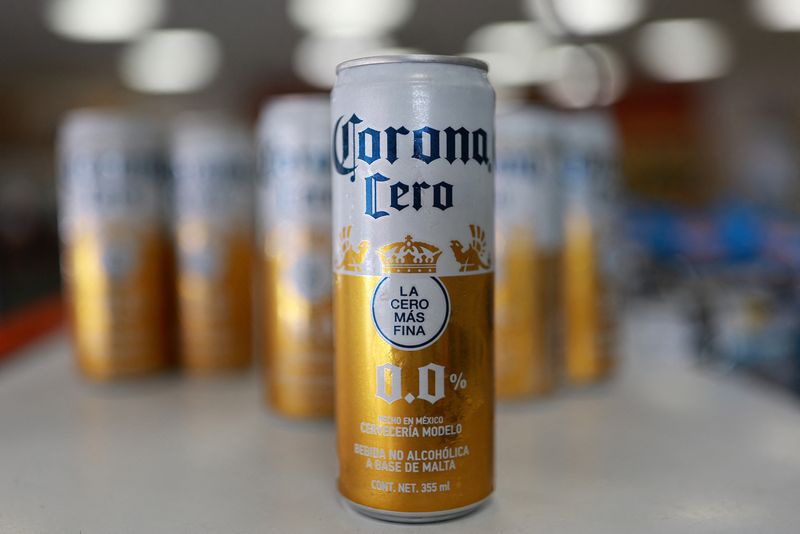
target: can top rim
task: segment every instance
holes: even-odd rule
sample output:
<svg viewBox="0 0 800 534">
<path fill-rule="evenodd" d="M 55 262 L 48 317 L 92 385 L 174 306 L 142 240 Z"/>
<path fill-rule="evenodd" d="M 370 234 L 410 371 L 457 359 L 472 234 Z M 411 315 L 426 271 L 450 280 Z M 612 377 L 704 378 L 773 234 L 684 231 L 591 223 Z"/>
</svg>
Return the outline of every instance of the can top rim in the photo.
<svg viewBox="0 0 800 534">
<path fill-rule="evenodd" d="M 397 55 L 385 55 L 371 56 L 353 59 L 340 63 L 336 69 L 337 75 L 340 71 L 351 68 L 368 65 L 398 63 L 432 63 L 457 65 L 475 68 L 488 73 L 488 63 L 475 58 L 460 56 L 421 54 L 399 54 Z"/>
</svg>

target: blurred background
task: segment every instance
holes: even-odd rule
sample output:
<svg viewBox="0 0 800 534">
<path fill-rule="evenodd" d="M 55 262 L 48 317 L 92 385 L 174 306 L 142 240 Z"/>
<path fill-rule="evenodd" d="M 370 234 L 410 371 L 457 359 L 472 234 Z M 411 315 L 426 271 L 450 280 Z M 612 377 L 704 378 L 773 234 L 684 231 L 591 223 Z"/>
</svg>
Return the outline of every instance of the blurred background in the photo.
<svg viewBox="0 0 800 534">
<path fill-rule="evenodd" d="M 289 92 L 328 91 L 334 80 L 334 66 L 345 59 L 378 53 L 411 52 L 470 55 L 489 61 L 492 81 L 501 97 L 529 100 L 557 108 L 609 108 L 617 121 L 622 139 L 624 219 L 631 269 L 627 291 L 630 298 L 671 300 L 690 329 L 695 359 L 722 371 L 743 370 L 800 396 L 800 314 L 796 280 L 800 257 L 800 157 L 800 78 L 795 63 L 800 42 L 800 2 L 789 0 L 499 0 L 486 2 L 455 0 L 0 0 L 0 357 L 11 354 L 20 343 L 61 320 L 54 137 L 66 111 L 85 106 L 126 107 L 168 116 L 192 109 L 223 109 L 254 122 L 260 105 L 271 96 Z"/>
</svg>

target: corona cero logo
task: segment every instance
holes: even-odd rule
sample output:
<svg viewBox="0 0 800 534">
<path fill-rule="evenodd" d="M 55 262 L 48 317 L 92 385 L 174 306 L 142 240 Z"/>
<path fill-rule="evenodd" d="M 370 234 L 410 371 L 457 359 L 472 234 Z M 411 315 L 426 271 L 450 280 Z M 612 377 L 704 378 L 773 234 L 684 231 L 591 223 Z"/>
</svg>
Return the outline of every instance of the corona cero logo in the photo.
<svg viewBox="0 0 800 534">
<path fill-rule="evenodd" d="M 428 164 L 445 160 L 448 164 L 485 165 L 491 171 L 488 136 L 485 130 L 480 128 L 470 131 L 463 127 L 456 128 L 449 126 L 441 130 L 427 125 L 410 131 L 406 126 L 390 126 L 380 130 L 366 126 L 362 127 L 363 120 L 355 114 L 345 121 L 343 115 L 338 118 L 334 127 L 332 145 L 335 171 L 340 175 L 349 177 L 350 182 L 356 182 L 356 169 L 360 160 L 369 166 L 382 160 L 391 165 L 401 159 L 413 159 Z M 363 214 L 378 219 L 409 208 L 418 211 L 426 206 L 444 211 L 454 206 L 454 185 L 444 180 L 433 182 L 418 180 L 411 182 L 395 179 L 379 172 L 363 177 L 365 205 Z"/>
</svg>

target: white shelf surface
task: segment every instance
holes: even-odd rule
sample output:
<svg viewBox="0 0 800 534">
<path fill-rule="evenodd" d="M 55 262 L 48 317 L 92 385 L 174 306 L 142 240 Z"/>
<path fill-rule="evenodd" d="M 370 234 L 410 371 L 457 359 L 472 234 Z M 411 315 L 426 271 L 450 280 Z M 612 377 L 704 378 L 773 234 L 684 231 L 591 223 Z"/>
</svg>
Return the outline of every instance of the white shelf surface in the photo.
<svg viewBox="0 0 800 534">
<path fill-rule="evenodd" d="M 258 374 L 203 380 L 171 376 L 143 382 L 96 386 L 79 379 L 63 332 L 40 341 L 0 369 L 0 533 L 124 533 L 409 532 L 419 530 L 461 534 L 498 532 L 555 533 L 800 533 L 800 409 L 796 401 L 745 379 L 697 370 L 682 349 L 684 334 L 667 306 L 641 306 L 629 313 L 624 336 L 625 361 L 617 378 L 609 384 L 579 392 L 565 392 L 543 402 L 498 407 L 496 493 L 488 506 L 465 518 L 432 526 L 407 527 L 366 519 L 345 508 L 337 498 L 333 423 L 300 423 L 281 420 L 263 409 Z"/>
</svg>

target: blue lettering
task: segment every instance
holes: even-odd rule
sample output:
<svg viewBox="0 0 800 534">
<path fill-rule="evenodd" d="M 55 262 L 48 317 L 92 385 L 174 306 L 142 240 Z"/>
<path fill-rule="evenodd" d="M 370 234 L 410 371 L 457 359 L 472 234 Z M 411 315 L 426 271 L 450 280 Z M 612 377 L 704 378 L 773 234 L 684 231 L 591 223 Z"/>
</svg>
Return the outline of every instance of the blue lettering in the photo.
<svg viewBox="0 0 800 534">
<path fill-rule="evenodd" d="M 409 130 L 404 127 L 397 129 L 393 127 L 390 127 L 385 129 L 387 136 L 387 161 L 392 165 L 397 159 L 397 134 L 404 135 L 409 134 Z"/>
<path fill-rule="evenodd" d="M 434 195 L 433 206 L 442 210 L 445 210 L 453 206 L 452 194 L 453 186 L 446 182 L 442 181 L 434 185 Z"/>
<path fill-rule="evenodd" d="M 407 204 L 400 204 L 400 200 L 404 195 L 408 193 L 409 189 L 407 185 L 402 182 L 398 182 L 390 185 L 391 199 L 390 203 L 391 207 L 399 211 L 403 209 L 409 205 Z"/>
<path fill-rule="evenodd" d="M 437 159 L 439 159 L 439 131 L 428 126 L 416 130 L 414 130 L 414 145 L 412 158 L 418 159 L 428 164 Z M 429 155 L 424 153 L 424 149 L 423 134 L 428 134 L 430 147 Z"/>
<path fill-rule="evenodd" d="M 488 155 L 488 144 L 486 132 L 482 129 L 473 130 L 473 158 L 479 165 L 485 163 L 491 168 Z"/>
<path fill-rule="evenodd" d="M 365 214 L 377 219 L 384 216 L 388 216 L 389 213 L 377 210 L 377 182 L 385 182 L 390 179 L 379 173 L 373 175 L 365 177 L 366 199 L 366 205 Z"/>
<path fill-rule="evenodd" d="M 398 146 L 398 139 L 411 133 L 407 127 L 388 127 L 381 131 L 370 127 L 359 130 L 356 126 L 364 121 L 354 113 L 345 122 L 344 115 L 338 118 L 334 126 L 333 138 L 334 166 L 336 172 L 342 175 L 350 174 L 350 180 L 355 181 L 356 158 L 370 164 L 383 159 L 392 165 L 403 155 Z M 445 160 L 452 164 L 458 159 L 465 164 L 474 159 L 479 165 L 487 164 L 491 169 L 489 138 L 486 131 L 482 129 L 471 131 L 462 126 L 458 128 L 448 126 L 443 130 L 445 139 Z M 429 126 L 424 126 L 413 131 L 413 141 L 411 145 L 411 157 L 429 164 L 441 157 L 441 143 L 442 131 Z M 356 134 L 358 138 L 358 145 L 356 148 Z M 385 142 L 382 136 L 385 132 Z"/>
<path fill-rule="evenodd" d="M 358 133 L 359 147 L 359 154 L 358 159 L 370 164 L 379 159 L 380 159 L 380 132 L 371 128 L 366 128 Z M 366 155 L 366 137 L 371 136 L 370 154 Z"/>
<path fill-rule="evenodd" d="M 355 181 L 355 161 L 352 161 L 352 166 L 346 166 L 345 162 L 350 154 L 350 146 L 351 138 L 355 139 L 355 125 L 364 121 L 354 114 L 342 125 L 340 130 L 340 124 L 344 116 L 340 116 L 335 125 L 332 150 L 335 169 L 339 175 L 344 175 L 352 172 L 350 179 L 351 183 Z M 340 160 L 337 153 L 337 141 L 341 131 L 342 156 Z M 353 160 L 355 155 L 355 147 L 354 147 Z M 352 125 L 352 133 L 350 125 Z"/>
<path fill-rule="evenodd" d="M 446 135 L 446 155 L 445 159 L 452 164 L 456 159 L 456 135 L 458 135 L 460 140 L 460 160 L 465 164 L 469 159 L 469 133 L 463 126 L 456 130 L 451 127 L 447 127 L 444 131 Z"/>
<path fill-rule="evenodd" d="M 416 182 L 412 185 L 413 189 L 413 206 L 416 211 L 418 211 L 422 208 L 421 193 L 421 189 L 427 189 L 431 186 L 425 182 Z"/>
</svg>

